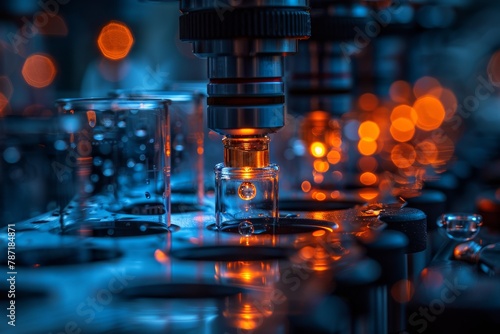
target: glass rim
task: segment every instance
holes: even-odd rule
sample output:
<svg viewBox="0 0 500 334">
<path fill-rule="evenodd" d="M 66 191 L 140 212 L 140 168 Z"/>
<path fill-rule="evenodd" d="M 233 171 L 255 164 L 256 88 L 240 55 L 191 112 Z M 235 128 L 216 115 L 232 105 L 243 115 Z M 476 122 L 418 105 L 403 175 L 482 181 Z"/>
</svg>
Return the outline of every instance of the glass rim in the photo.
<svg viewBox="0 0 500 334">
<path fill-rule="evenodd" d="M 193 102 L 202 94 L 194 92 L 187 90 L 174 90 L 152 89 L 118 89 L 110 92 L 109 96 L 113 97 L 130 98 L 136 98 L 159 99 L 165 99 L 169 100 L 173 102 Z"/>
<path fill-rule="evenodd" d="M 128 110 L 133 109 L 144 110 L 162 108 L 167 109 L 171 103 L 170 99 L 154 98 L 124 97 L 76 97 L 74 98 L 62 98 L 55 100 L 56 107 L 62 107 L 66 109 L 88 110 L 109 111 Z"/>
<path fill-rule="evenodd" d="M 437 225 L 441 227 L 444 226 L 445 222 L 462 221 L 470 221 L 476 223 L 480 226 L 482 225 L 483 219 L 482 215 L 476 213 L 458 212 L 451 212 L 447 213 L 444 213 L 437 218 Z"/>
</svg>

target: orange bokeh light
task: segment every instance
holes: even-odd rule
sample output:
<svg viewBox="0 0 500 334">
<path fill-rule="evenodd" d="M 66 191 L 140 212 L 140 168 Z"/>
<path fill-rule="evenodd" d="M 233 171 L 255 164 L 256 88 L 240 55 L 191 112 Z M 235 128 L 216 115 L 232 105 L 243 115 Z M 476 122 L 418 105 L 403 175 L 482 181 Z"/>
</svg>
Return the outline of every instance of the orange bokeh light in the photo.
<svg viewBox="0 0 500 334">
<path fill-rule="evenodd" d="M 417 119 L 416 126 L 421 129 L 425 131 L 429 131 L 437 129 L 442 123 L 445 117 L 445 111 L 443 106 L 439 99 L 433 96 L 428 95 L 420 98 L 415 101 L 413 107 L 416 111 L 418 117 Z"/>
<path fill-rule="evenodd" d="M 156 249 L 154 253 L 154 258 L 160 263 L 167 263 L 169 262 L 169 258 L 162 250 Z"/>
<path fill-rule="evenodd" d="M 317 158 L 320 158 L 325 156 L 326 152 L 326 148 L 324 144 L 320 142 L 313 142 L 310 147 L 310 151 L 313 156 Z"/>
<path fill-rule="evenodd" d="M 27 84 L 33 87 L 38 88 L 42 88 L 50 85 L 53 81 L 56 75 L 56 69 L 55 64 L 51 57 L 47 55 L 41 54 L 33 54 L 28 57 L 25 61 L 22 68 L 22 75 Z"/>
<path fill-rule="evenodd" d="M 111 21 L 102 28 L 97 41 L 99 49 L 106 58 L 113 60 L 117 60 L 125 58 L 128 54 L 134 42 L 134 38 L 128 26 L 121 22 Z"/>
<path fill-rule="evenodd" d="M 410 106 L 408 105 L 402 104 L 397 106 L 392 110 L 390 118 L 392 122 L 399 118 L 406 118 L 412 121 L 413 124 L 416 124 L 418 117 L 416 110 Z"/>
<path fill-rule="evenodd" d="M 361 157 L 358 162 L 358 168 L 362 171 L 369 172 L 373 172 L 377 169 L 378 165 L 378 164 L 377 160 L 373 157 L 369 156 L 363 156 L 365 157 Z"/>
<path fill-rule="evenodd" d="M 423 165 L 426 165 L 431 164 L 437 162 L 439 153 L 438 149 L 435 143 L 429 140 L 424 140 L 416 145 L 417 161 Z"/>
<path fill-rule="evenodd" d="M 496 86 L 500 86 L 500 51 L 496 51 L 491 57 L 488 64 L 487 69 L 488 76 L 491 83 Z"/>
<path fill-rule="evenodd" d="M 335 150 L 331 150 L 327 155 L 327 159 L 329 163 L 333 165 L 339 163 L 341 159 L 341 153 Z"/>
<path fill-rule="evenodd" d="M 328 162 L 325 161 L 320 159 L 316 159 L 313 163 L 313 165 L 314 169 L 318 172 L 323 173 L 327 172 L 329 168 L 329 166 Z"/>
<path fill-rule="evenodd" d="M 389 94 L 391 98 L 394 102 L 401 103 L 407 103 L 411 100 L 412 96 L 412 89 L 411 85 L 407 82 L 402 80 L 399 80 L 392 83 L 389 89 Z"/>
<path fill-rule="evenodd" d="M 4 111 L 5 107 L 9 104 L 9 100 L 7 98 L 4 94 L 0 92 L 0 117 L 4 116 Z"/>
<path fill-rule="evenodd" d="M 377 96 L 371 93 L 364 93 L 359 97 L 359 101 L 358 101 L 360 109 L 364 110 L 365 111 L 371 111 L 375 109 L 378 106 L 379 102 Z"/>
<path fill-rule="evenodd" d="M 361 183 L 368 186 L 376 183 L 378 179 L 376 175 L 370 172 L 365 172 L 360 175 L 359 179 Z"/>
<path fill-rule="evenodd" d="M 366 141 L 374 141 L 379 137 L 380 133 L 380 129 L 378 125 L 375 122 L 371 121 L 366 121 L 362 123 L 361 123 L 358 130 L 358 134 L 360 138 Z"/>
<path fill-rule="evenodd" d="M 438 93 L 439 89 L 442 89 L 442 87 L 438 80 L 432 77 L 428 76 L 426 76 L 419 78 L 415 83 L 413 89 L 414 94 L 416 98 L 418 98 L 422 97 L 427 94 L 431 91 L 434 91 L 435 94 Z"/>
<path fill-rule="evenodd" d="M 404 142 L 408 141 L 412 139 L 415 133 L 415 128 L 414 123 L 410 120 L 406 118 L 398 118 L 393 121 L 390 128 L 390 132 L 393 139 L 399 142 Z"/>
<path fill-rule="evenodd" d="M 414 292 L 414 287 L 412 282 L 408 280 L 400 280 L 391 286 L 390 292 L 393 299 L 400 303 L 407 303 L 412 299 Z"/>
<path fill-rule="evenodd" d="M 303 181 L 301 185 L 301 188 L 303 192 L 308 192 L 310 191 L 312 187 L 310 182 L 308 181 Z"/>
<path fill-rule="evenodd" d="M 358 193 L 361 198 L 368 201 L 373 199 L 377 197 L 379 195 L 379 191 L 375 189 L 372 189 L 368 188 L 366 189 L 360 189 Z"/>
<path fill-rule="evenodd" d="M 416 159 L 417 155 L 413 146 L 409 144 L 405 143 L 402 143 L 395 145 L 391 151 L 391 160 L 397 168 L 407 168 L 413 165 Z"/>
<path fill-rule="evenodd" d="M 378 147 L 376 142 L 372 140 L 361 139 L 358 143 L 358 148 L 359 152 L 363 155 L 371 155 L 375 153 Z"/>
<path fill-rule="evenodd" d="M 431 90 L 428 94 L 434 96 L 440 100 L 445 110 L 445 119 L 449 121 L 455 113 L 457 109 L 458 104 L 457 99 L 454 93 L 450 89 L 446 88 L 436 88 Z"/>
</svg>

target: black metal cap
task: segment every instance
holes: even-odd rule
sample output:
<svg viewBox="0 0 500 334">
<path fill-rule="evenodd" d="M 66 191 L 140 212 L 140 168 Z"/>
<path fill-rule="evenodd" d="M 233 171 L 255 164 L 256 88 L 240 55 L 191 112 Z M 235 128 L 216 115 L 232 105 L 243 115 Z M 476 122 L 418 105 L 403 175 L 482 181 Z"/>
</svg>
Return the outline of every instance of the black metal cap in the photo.
<svg viewBox="0 0 500 334">
<path fill-rule="evenodd" d="M 405 234 L 409 240 L 409 244 L 407 249 L 407 253 L 414 253 L 424 251 L 427 246 L 427 217 L 425 213 L 419 209 L 406 207 L 399 209 L 389 210 L 380 214 L 378 219 L 387 224 L 387 229 L 399 231 Z"/>
</svg>

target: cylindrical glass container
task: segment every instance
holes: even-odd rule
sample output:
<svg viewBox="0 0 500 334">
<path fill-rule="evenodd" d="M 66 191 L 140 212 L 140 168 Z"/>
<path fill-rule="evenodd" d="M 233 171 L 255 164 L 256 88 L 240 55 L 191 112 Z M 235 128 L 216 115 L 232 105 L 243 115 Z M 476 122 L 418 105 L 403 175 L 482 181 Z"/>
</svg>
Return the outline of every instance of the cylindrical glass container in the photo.
<svg viewBox="0 0 500 334">
<path fill-rule="evenodd" d="M 117 96 L 129 98 L 166 99 L 170 101 L 169 109 L 171 142 L 171 186 L 172 204 L 182 203 L 187 204 L 201 204 L 205 203 L 204 148 L 204 94 L 192 91 L 182 90 L 118 90 L 110 93 L 111 96 Z"/>
<path fill-rule="evenodd" d="M 168 100 L 121 98 L 74 98 L 57 100 L 59 114 L 77 117 L 81 126 L 72 133 L 67 155 L 73 157 L 67 160 L 75 162 L 70 168 L 74 170 L 76 188 L 76 196 L 71 205 L 65 225 L 76 223 L 77 228 L 83 222 L 97 221 L 107 214 L 124 214 L 141 215 L 143 220 L 156 223 L 168 227 L 170 223 L 170 137 Z"/>
<path fill-rule="evenodd" d="M 278 179 L 279 167 L 274 164 L 270 164 L 264 167 L 226 167 L 224 163 L 220 163 L 215 166 L 216 198 L 216 226 L 220 228 L 234 224 L 239 225 L 243 229 L 252 229 L 252 219 L 263 218 L 269 221 L 269 223 L 275 223 L 278 218 Z M 243 231 L 244 234 L 252 234 L 253 230 L 246 233 Z M 239 224 L 247 222 L 244 226 Z"/>
</svg>

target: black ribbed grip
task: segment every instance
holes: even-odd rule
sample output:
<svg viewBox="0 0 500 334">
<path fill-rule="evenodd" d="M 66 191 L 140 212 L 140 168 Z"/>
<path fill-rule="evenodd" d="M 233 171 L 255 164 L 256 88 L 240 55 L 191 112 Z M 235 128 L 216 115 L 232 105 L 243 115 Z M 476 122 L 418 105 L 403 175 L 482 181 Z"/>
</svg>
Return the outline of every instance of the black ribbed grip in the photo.
<svg viewBox="0 0 500 334">
<path fill-rule="evenodd" d="M 405 207 L 397 210 L 389 210 L 380 214 L 378 219 L 387 224 L 387 229 L 399 231 L 403 233 L 408 237 L 409 243 L 407 250 L 407 253 L 414 253 L 424 251 L 427 246 L 427 221 L 426 214 L 422 211 L 418 209 Z"/>
<path fill-rule="evenodd" d="M 258 38 L 308 38 L 311 34 L 311 29 L 310 14 L 306 9 L 246 8 L 235 8 L 234 10 L 220 13 L 215 10 L 200 11 L 190 12 L 179 17 L 180 31 L 180 39 L 184 41 L 239 38 L 237 37 Z"/>
</svg>

